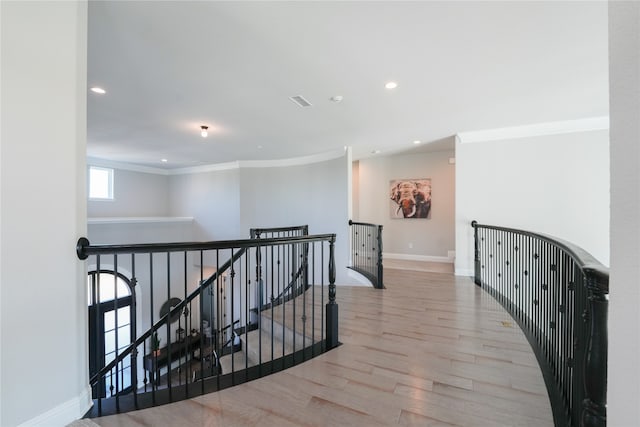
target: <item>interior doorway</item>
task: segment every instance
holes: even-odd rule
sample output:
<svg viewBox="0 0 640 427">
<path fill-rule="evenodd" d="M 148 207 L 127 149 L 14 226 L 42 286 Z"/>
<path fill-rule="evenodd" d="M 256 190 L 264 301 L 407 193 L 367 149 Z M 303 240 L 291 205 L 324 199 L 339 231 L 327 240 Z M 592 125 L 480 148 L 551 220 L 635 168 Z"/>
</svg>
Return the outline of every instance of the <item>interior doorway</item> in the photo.
<svg viewBox="0 0 640 427">
<path fill-rule="evenodd" d="M 89 361 L 90 377 L 116 358 L 116 355 L 129 345 L 134 334 L 132 317 L 133 313 L 133 299 L 130 281 L 124 276 L 108 270 L 101 270 L 88 272 L 89 348 Z M 120 392 L 125 393 L 131 390 L 131 356 L 128 356 L 104 377 L 104 382 L 95 384 L 92 391 L 93 398 L 112 396 Z"/>
</svg>

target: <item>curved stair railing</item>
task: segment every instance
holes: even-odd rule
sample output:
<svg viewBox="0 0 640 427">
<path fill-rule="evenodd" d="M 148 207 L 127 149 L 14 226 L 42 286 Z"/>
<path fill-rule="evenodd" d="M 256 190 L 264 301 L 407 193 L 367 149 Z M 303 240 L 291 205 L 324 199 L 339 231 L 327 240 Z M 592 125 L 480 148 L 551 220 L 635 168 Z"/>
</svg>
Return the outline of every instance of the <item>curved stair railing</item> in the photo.
<svg viewBox="0 0 640 427">
<path fill-rule="evenodd" d="M 376 289 L 384 289 L 383 276 L 382 232 L 383 226 L 369 223 L 357 222 L 349 220 L 349 225 L 351 229 L 351 260 L 352 266 L 348 267 L 366 277 Z"/>
<path fill-rule="evenodd" d="M 265 256 L 272 259 L 272 264 L 281 265 L 283 259 L 290 257 L 291 272 L 284 272 L 285 277 L 291 276 L 289 283 L 283 288 L 270 289 L 269 284 L 262 281 L 259 291 L 260 295 L 258 299 L 261 303 L 260 310 L 265 310 L 284 303 L 300 295 L 309 288 L 308 275 L 308 267 L 309 245 L 302 245 L 301 251 L 292 250 L 290 254 L 283 254 L 279 251 L 275 253 L 266 253 Z M 264 238 L 275 238 L 299 236 L 304 236 L 308 235 L 308 225 L 301 226 L 264 228 L 252 228 L 250 231 L 251 238 L 259 239 Z M 257 272 L 262 278 L 263 274 L 261 272 Z M 270 264 L 268 259 L 266 264 Z"/>
<path fill-rule="evenodd" d="M 525 334 L 535 353 L 546 383 L 556 426 L 606 426 L 607 358 L 607 324 L 609 271 L 589 254 L 575 245 L 544 235 L 515 229 L 479 224 L 473 220 L 474 236 L 474 281 L 491 295 L 511 314 Z"/>
<path fill-rule="evenodd" d="M 85 237 L 77 243 L 77 256 L 95 266 L 112 265 L 116 273 L 123 271 L 130 273 L 135 295 L 132 312 L 148 312 L 141 325 L 147 329 L 133 340 L 119 344 L 117 332 L 114 353 L 98 371 L 92 373 L 90 383 L 99 392 L 94 395 L 94 406 L 88 415 L 97 416 L 154 406 L 195 396 L 261 377 L 299 363 L 338 345 L 335 289 L 334 234 L 306 235 L 228 241 L 124 245 L 91 245 Z M 256 299 L 258 284 L 263 282 L 262 271 L 278 270 L 294 271 L 291 277 L 275 276 L 271 278 L 282 291 L 278 298 L 279 308 L 273 302 L 267 307 Z M 266 255 L 272 251 L 296 255 L 301 261 L 292 267 L 290 258 L 280 258 L 278 266 L 268 264 L 275 261 Z M 160 303 L 165 299 L 176 301 L 164 315 L 156 316 Z M 251 306 L 258 307 L 257 317 L 252 319 Z M 115 330 L 119 331 L 118 314 L 115 314 Z M 302 289 L 293 283 L 305 282 Z M 282 324 L 283 333 L 275 334 Z M 122 384 L 131 384 L 130 390 Z M 271 326 L 266 327 L 267 317 Z"/>
</svg>

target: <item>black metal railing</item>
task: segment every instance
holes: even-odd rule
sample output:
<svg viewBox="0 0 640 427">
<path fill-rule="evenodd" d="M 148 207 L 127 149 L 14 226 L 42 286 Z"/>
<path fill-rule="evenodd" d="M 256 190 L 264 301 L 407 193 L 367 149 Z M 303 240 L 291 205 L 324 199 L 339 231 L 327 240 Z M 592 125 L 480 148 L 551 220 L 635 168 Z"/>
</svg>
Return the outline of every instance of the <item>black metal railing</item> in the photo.
<svg viewBox="0 0 640 427">
<path fill-rule="evenodd" d="M 609 274 L 607 269 L 585 251 L 567 242 L 532 232 L 479 224 L 473 220 L 474 236 L 474 281 L 494 297 L 516 320 L 527 337 L 539 362 L 549 394 L 556 426 L 605 426 L 606 421 L 607 357 L 607 325 Z"/>
<path fill-rule="evenodd" d="M 382 237 L 382 232 L 383 226 L 369 223 L 355 222 L 349 219 L 349 224 L 351 228 L 351 241 L 352 255 L 351 253 L 352 264 L 349 268 L 365 276 L 372 284 L 376 289 L 384 289 L 383 278 Z"/>
<path fill-rule="evenodd" d="M 261 302 L 263 310 L 279 305 L 296 297 L 306 290 L 309 286 L 308 277 L 308 265 L 309 245 L 303 245 L 300 252 L 298 247 L 284 248 L 280 251 L 267 251 L 264 255 L 268 258 L 265 260 L 267 265 L 275 265 L 280 267 L 276 270 L 266 271 L 262 273 L 271 277 L 270 283 L 284 284 L 284 281 L 273 280 L 274 274 L 291 279 L 283 288 L 276 287 L 264 288 L 264 280 L 258 288 L 259 296 L 257 300 Z M 282 238 L 308 235 L 308 225 L 301 226 L 266 228 L 251 228 L 250 233 L 251 238 L 259 239 L 270 238 Z M 290 260 L 285 269 L 281 268 L 280 258 Z"/>
<path fill-rule="evenodd" d="M 115 345 L 112 357 L 105 358 L 103 365 L 91 372 L 90 383 L 97 391 L 94 397 L 95 404 L 89 416 L 98 416 L 168 403 L 210 392 L 276 372 L 315 356 L 338 345 L 337 327 L 338 315 L 335 294 L 334 234 L 312 235 L 301 233 L 286 236 L 229 241 L 124 245 L 91 245 L 85 237 L 76 244 L 78 257 L 100 272 L 107 265 L 117 275 L 129 275 L 134 295 L 131 312 L 141 333 Z M 99 311 L 92 315 L 111 319 L 116 342 L 125 319 L 119 319 L 119 311 L 104 313 Z M 114 345 L 98 336 L 96 353 Z M 280 291 L 272 298 L 266 289 Z M 131 384 L 125 391 L 117 382 Z"/>
</svg>

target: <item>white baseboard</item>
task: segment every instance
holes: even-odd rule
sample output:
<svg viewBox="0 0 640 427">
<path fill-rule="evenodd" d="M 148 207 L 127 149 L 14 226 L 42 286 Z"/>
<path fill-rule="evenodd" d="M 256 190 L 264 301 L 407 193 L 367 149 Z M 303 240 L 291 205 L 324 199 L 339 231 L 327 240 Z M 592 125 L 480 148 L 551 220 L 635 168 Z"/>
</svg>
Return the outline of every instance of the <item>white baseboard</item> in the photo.
<svg viewBox="0 0 640 427">
<path fill-rule="evenodd" d="M 389 253 L 383 252 L 383 259 L 395 259 L 399 260 L 420 261 L 431 262 L 450 263 L 454 262 L 453 258 L 446 257 L 442 256 L 429 256 L 423 255 L 405 254 Z"/>
<path fill-rule="evenodd" d="M 474 275 L 474 270 L 472 269 L 464 269 L 460 268 L 462 269 L 455 269 L 455 275 L 458 276 L 462 276 L 473 277 Z"/>
<path fill-rule="evenodd" d="M 44 426 L 64 426 L 82 417 L 90 409 L 93 404 L 91 397 L 91 388 L 87 387 L 80 395 L 65 402 L 40 415 L 37 416 L 19 425 L 19 427 Z"/>
</svg>

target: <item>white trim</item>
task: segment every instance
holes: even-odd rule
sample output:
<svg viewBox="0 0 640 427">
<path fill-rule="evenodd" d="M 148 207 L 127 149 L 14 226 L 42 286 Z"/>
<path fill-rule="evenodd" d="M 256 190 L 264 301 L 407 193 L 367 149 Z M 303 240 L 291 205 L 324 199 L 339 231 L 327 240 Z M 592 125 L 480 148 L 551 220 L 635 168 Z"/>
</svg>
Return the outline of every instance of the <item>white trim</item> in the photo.
<svg viewBox="0 0 640 427">
<path fill-rule="evenodd" d="M 172 169 L 166 171 L 166 175 L 176 175 L 196 173 L 202 173 L 218 171 L 230 170 L 239 169 L 241 165 L 237 162 L 233 162 L 214 164 L 197 166 L 180 168 Z"/>
<path fill-rule="evenodd" d="M 553 135 L 601 130 L 609 130 L 609 116 L 602 116 L 583 119 L 552 122 L 541 123 L 529 125 L 501 128 L 456 133 L 456 143 L 470 143 L 523 138 L 537 136 Z"/>
<path fill-rule="evenodd" d="M 354 283 L 348 283 L 343 285 L 352 286 L 373 287 L 373 284 L 364 276 L 356 271 L 351 269 L 347 269 L 347 276 L 355 281 Z"/>
<path fill-rule="evenodd" d="M 455 269 L 455 276 L 459 276 L 472 277 L 474 276 L 474 270 L 472 269 L 464 269 L 460 268 L 462 269 Z"/>
<path fill-rule="evenodd" d="M 389 253 L 383 252 L 383 263 L 385 258 L 388 259 L 406 260 L 413 261 L 438 262 L 445 263 L 454 263 L 453 259 L 449 258 L 450 257 L 436 256 L 419 255 L 411 254 L 405 254 Z"/>
<path fill-rule="evenodd" d="M 301 166 L 336 159 L 345 155 L 346 147 L 345 148 L 317 154 L 287 159 L 265 160 L 246 160 L 197 166 L 171 169 L 166 169 L 137 165 L 129 163 L 115 161 L 90 157 L 87 158 L 87 165 L 91 166 L 108 167 L 116 169 L 169 176 L 170 175 L 177 175 L 238 169 L 243 168 L 263 168 L 278 167 Z"/>
<path fill-rule="evenodd" d="M 192 222 L 194 217 L 95 217 L 93 218 L 88 218 L 87 223 L 91 225 L 96 224 L 124 224 L 147 223 L 161 223 L 184 222 Z"/>
<path fill-rule="evenodd" d="M 94 166 L 112 168 L 122 170 L 163 175 L 169 175 L 168 170 L 152 167 L 137 165 L 129 163 L 91 157 L 87 157 L 87 166 Z"/>
<path fill-rule="evenodd" d="M 40 415 L 37 416 L 19 425 L 19 427 L 44 426 L 61 426 L 66 425 L 82 417 L 90 409 L 93 404 L 91 397 L 91 388 L 87 387 L 80 395 L 65 402 Z"/>
</svg>

